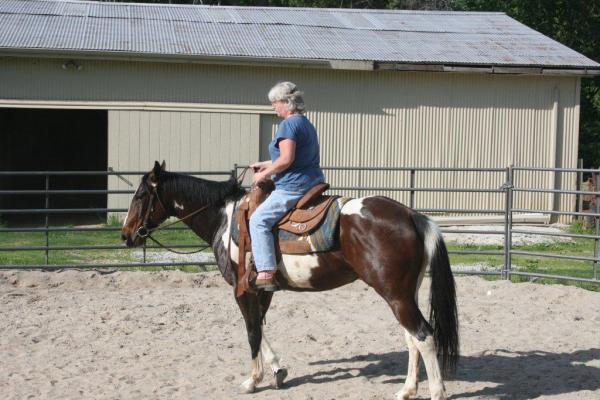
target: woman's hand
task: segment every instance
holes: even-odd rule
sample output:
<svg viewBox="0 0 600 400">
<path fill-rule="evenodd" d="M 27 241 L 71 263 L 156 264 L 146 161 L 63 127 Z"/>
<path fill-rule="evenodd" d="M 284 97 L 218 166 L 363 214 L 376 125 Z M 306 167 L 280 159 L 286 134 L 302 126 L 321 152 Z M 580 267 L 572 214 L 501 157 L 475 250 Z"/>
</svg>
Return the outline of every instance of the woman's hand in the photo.
<svg viewBox="0 0 600 400">
<path fill-rule="evenodd" d="M 256 172 L 253 176 L 253 184 L 257 184 L 268 179 L 270 176 L 270 174 L 266 171 L 262 170 L 264 171 L 258 172 Z"/>
<path fill-rule="evenodd" d="M 264 170 L 269 166 L 271 165 L 272 161 L 268 160 L 268 161 L 257 162 L 250 165 L 250 167 L 254 173 L 256 173 Z"/>
</svg>

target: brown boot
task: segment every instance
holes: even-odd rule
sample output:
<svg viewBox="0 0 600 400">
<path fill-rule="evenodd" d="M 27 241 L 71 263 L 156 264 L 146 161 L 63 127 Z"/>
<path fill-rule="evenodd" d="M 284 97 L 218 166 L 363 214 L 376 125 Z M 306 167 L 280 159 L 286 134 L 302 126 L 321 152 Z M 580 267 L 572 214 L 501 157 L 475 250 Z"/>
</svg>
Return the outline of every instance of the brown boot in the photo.
<svg viewBox="0 0 600 400">
<path fill-rule="evenodd" d="M 259 271 L 255 283 L 256 289 L 261 289 L 267 291 L 275 291 L 280 290 L 278 286 L 275 279 L 275 271 Z"/>
</svg>

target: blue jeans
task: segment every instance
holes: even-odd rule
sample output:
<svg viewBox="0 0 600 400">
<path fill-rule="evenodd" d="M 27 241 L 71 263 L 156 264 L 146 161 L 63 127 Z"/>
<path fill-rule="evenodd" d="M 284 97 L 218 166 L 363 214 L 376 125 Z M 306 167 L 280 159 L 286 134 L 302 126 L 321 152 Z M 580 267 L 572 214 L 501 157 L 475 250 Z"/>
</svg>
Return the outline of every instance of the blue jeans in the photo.
<svg viewBox="0 0 600 400">
<path fill-rule="evenodd" d="M 276 189 L 270 195 L 255 211 L 250 218 L 250 233 L 252 245 L 252 251 L 257 271 L 275 270 L 277 266 L 272 228 L 290 209 L 292 209 L 299 199 L 303 196 L 304 192 L 291 191 Z"/>
</svg>

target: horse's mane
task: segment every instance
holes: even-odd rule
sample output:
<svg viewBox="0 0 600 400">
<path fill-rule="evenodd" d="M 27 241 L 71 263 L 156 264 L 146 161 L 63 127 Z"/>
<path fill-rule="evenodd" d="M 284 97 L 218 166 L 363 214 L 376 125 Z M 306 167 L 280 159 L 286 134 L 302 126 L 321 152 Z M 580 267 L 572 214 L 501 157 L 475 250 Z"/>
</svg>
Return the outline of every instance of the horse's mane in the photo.
<svg viewBox="0 0 600 400">
<path fill-rule="evenodd" d="M 183 196 L 183 200 L 201 205 L 221 206 L 225 204 L 227 200 L 237 200 L 246 192 L 234 177 L 226 181 L 213 181 L 182 174 L 165 171 L 161 171 L 159 179 L 160 184 L 165 192 L 179 193 Z"/>
</svg>

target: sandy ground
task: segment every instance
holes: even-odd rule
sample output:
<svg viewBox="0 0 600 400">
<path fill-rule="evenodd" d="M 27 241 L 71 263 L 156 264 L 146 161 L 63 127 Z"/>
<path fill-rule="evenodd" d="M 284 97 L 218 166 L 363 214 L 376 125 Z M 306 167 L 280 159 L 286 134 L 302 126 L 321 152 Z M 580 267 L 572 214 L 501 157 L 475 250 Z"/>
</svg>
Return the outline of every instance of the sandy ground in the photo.
<svg viewBox="0 0 600 400">
<path fill-rule="evenodd" d="M 266 333 L 289 373 L 286 388 L 276 391 L 267 377 L 254 395 L 237 395 L 237 387 L 250 373 L 249 353 L 244 326 L 229 288 L 217 273 L 188 274 L 180 272 L 119 272 L 107 275 L 90 272 L 8 272 L 0 272 L 0 398 L 8 399 L 392 399 L 403 383 L 407 366 L 407 353 L 402 332 L 387 306 L 372 289 L 360 282 L 329 292 L 306 294 L 278 292 L 267 319 Z M 457 373 L 445 382 L 451 399 L 600 399 L 600 294 L 572 287 L 487 281 L 477 277 L 457 277 L 463 355 Z M 429 398 L 427 382 L 420 383 L 419 398 Z M 425 280 L 420 297 L 426 301 L 429 282 Z"/>
</svg>

